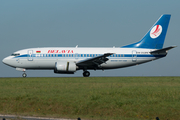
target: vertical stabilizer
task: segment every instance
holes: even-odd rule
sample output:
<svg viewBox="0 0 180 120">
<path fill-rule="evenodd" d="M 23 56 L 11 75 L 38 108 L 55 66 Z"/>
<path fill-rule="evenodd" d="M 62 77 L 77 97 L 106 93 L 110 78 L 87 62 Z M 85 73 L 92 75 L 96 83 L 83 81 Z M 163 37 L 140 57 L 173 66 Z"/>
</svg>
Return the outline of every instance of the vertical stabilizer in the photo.
<svg viewBox="0 0 180 120">
<path fill-rule="evenodd" d="M 152 27 L 140 41 L 129 45 L 124 46 L 121 48 L 140 48 L 155 49 L 161 49 L 163 46 L 166 35 L 166 34 L 168 27 L 171 15 L 167 14 L 163 14 L 165 15 L 162 15 Z"/>
</svg>

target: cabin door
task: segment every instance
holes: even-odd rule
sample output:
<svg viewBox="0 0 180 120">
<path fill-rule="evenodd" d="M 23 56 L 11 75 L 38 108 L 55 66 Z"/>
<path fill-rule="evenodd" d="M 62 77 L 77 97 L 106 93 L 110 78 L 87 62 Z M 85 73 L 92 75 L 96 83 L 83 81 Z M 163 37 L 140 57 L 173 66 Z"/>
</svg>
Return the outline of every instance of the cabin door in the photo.
<svg viewBox="0 0 180 120">
<path fill-rule="evenodd" d="M 137 53 L 134 49 L 132 52 L 132 61 L 135 62 L 137 61 Z"/>
<path fill-rule="evenodd" d="M 33 55 L 32 57 L 33 51 L 34 50 L 28 50 L 28 58 L 27 56 L 28 61 L 33 61 Z"/>
</svg>

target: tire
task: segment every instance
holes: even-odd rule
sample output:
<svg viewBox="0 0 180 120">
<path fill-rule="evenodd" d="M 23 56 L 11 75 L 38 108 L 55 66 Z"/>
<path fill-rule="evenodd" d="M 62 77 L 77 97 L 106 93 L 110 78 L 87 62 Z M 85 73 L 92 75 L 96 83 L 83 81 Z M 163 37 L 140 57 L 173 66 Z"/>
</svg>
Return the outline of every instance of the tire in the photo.
<svg viewBox="0 0 180 120">
<path fill-rule="evenodd" d="M 27 75 L 26 73 L 23 73 L 22 76 L 23 77 L 25 78 Z"/>
<path fill-rule="evenodd" d="M 84 71 L 83 74 L 84 77 L 89 77 L 90 76 L 90 72 L 88 71 Z"/>
</svg>

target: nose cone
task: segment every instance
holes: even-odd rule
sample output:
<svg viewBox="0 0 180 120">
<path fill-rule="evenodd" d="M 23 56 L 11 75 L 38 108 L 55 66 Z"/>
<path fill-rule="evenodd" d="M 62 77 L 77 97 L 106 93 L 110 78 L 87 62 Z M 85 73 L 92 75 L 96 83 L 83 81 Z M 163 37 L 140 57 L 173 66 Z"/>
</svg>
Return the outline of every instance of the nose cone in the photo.
<svg viewBox="0 0 180 120">
<path fill-rule="evenodd" d="M 5 57 L 2 61 L 4 64 L 8 64 L 5 62 L 7 61 Z"/>
<path fill-rule="evenodd" d="M 13 66 L 11 65 L 12 63 L 12 61 L 10 56 L 5 58 L 2 60 L 3 63 L 9 66 Z"/>
</svg>

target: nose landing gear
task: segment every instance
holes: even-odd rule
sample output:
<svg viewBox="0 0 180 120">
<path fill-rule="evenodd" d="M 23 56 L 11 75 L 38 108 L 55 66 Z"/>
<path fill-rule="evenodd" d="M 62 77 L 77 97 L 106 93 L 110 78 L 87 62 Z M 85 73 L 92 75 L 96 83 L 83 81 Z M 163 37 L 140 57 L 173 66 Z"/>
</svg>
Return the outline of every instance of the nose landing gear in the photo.
<svg viewBox="0 0 180 120">
<path fill-rule="evenodd" d="M 24 76 L 24 78 L 28 75 L 24 72 L 22 75 L 23 78 Z"/>
<path fill-rule="evenodd" d="M 24 72 L 23 75 L 22 73 L 22 77 L 24 77 L 24 78 L 28 75 L 25 73 L 26 71 L 26 69 L 24 68 L 16 68 L 16 70 Z"/>
</svg>

